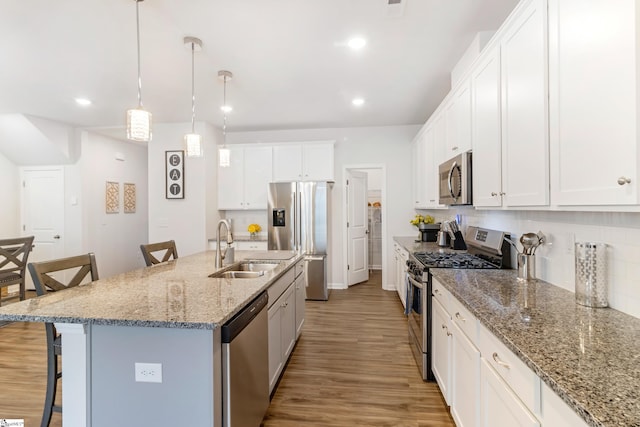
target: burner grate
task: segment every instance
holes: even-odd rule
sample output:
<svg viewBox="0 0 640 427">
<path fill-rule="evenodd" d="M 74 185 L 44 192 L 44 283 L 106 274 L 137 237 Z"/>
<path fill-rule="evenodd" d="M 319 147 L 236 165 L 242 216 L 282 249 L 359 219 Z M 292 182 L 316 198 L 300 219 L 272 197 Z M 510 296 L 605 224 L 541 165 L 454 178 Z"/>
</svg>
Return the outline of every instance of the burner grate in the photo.
<svg viewBox="0 0 640 427">
<path fill-rule="evenodd" d="M 420 252 L 414 254 L 415 258 L 426 267 L 435 268 L 447 268 L 470 269 L 496 269 L 500 268 L 499 264 L 497 265 L 489 260 L 486 260 L 478 256 L 466 253 L 438 253 Z"/>
</svg>

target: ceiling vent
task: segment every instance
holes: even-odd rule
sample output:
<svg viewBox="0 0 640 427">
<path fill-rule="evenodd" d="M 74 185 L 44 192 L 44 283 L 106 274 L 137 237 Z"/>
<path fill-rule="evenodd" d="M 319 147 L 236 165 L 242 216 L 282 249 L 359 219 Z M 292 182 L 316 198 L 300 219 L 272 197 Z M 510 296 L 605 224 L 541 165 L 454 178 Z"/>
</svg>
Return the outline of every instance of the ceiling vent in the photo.
<svg viewBox="0 0 640 427">
<path fill-rule="evenodd" d="M 387 15 L 391 17 L 399 17 L 403 16 L 404 12 L 405 5 L 408 0 L 386 0 L 387 6 Z"/>
</svg>

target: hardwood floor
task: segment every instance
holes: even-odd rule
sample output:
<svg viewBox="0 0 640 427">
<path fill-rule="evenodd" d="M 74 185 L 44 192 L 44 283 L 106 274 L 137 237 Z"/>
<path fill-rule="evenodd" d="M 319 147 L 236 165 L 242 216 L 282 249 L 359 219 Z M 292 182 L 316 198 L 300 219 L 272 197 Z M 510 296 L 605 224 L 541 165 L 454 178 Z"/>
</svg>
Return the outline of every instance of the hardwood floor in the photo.
<svg viewBox="0 0 640 427">
<path fill-rule="evenodd" d="M 263 422 L 263 426 L 413 426 L 448 427 L 454 425 L 436 384 L 422 382 L 408 344 L 406 319 L 401 303 L 395 293 L 381 290 L 379 271 L 374 273 L 369 281 L 342 291 L 332 291 L 328 302 L 307 301 L 306 306 L 306 320 L 301 337 L 279 384 Z"/>
<path fill-rule="evenodd" d="M 396 293 L 381 290 L 379 272 L 374 272 L 370 281 L 343 291 L 332 291 L 328 302 L 307 301 L 306 306 L 306 321 L 302 334 L 274 396 L 263 422 L 263 426 L 371 426 L 450 427 L 454 426 L 436 384 L 422 382 L 408 345 L 406 319 Z M 25 426 L 39 426 L 46 380 L 46 351 L 44 325 L 39 323 L 14 323 L 0 328 L 0 418 L 25 418 Z M 61 427 L 61 415 L 54 412 L 51 427 Z"/>
</svg>

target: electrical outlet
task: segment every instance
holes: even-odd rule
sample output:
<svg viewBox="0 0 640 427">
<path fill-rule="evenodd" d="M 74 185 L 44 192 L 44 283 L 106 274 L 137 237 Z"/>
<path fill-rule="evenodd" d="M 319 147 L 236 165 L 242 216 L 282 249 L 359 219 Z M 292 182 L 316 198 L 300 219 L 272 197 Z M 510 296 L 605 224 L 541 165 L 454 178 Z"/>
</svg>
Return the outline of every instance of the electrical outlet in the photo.
<svg viewBox="0 0 640 427">
<path fill-rule="evenodd" d="M 162 364 L 158 363 L 135 363 L 135 382 L 141 382 L 162 383 Z"/>
</svg>

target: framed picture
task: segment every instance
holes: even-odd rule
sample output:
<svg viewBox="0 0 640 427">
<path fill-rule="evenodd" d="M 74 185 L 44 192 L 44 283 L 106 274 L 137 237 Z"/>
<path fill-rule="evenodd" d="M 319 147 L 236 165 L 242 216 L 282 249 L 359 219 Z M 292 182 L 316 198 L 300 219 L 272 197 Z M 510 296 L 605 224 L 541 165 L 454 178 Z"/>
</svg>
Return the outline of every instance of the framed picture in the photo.
<svg viewBox="0 0 640 427">
<path fill-rule="evenodd" d="M 135 183 L 123 183 L 124 209 L 124 213 L 136 213 L 136 187 Z"/>
<path fill-rule="evenodd" d="M 166 151 L 165 154 L 166 176 L 166 199 L 184 199 L 184 151 L 180 150 L 178 151 Z"/>
<path fill-rule="evenodd" d="M 106 214 L 119 213 L 119 183 L 107 181 L 106 183 L 105 206 Z"/>
</svg>

